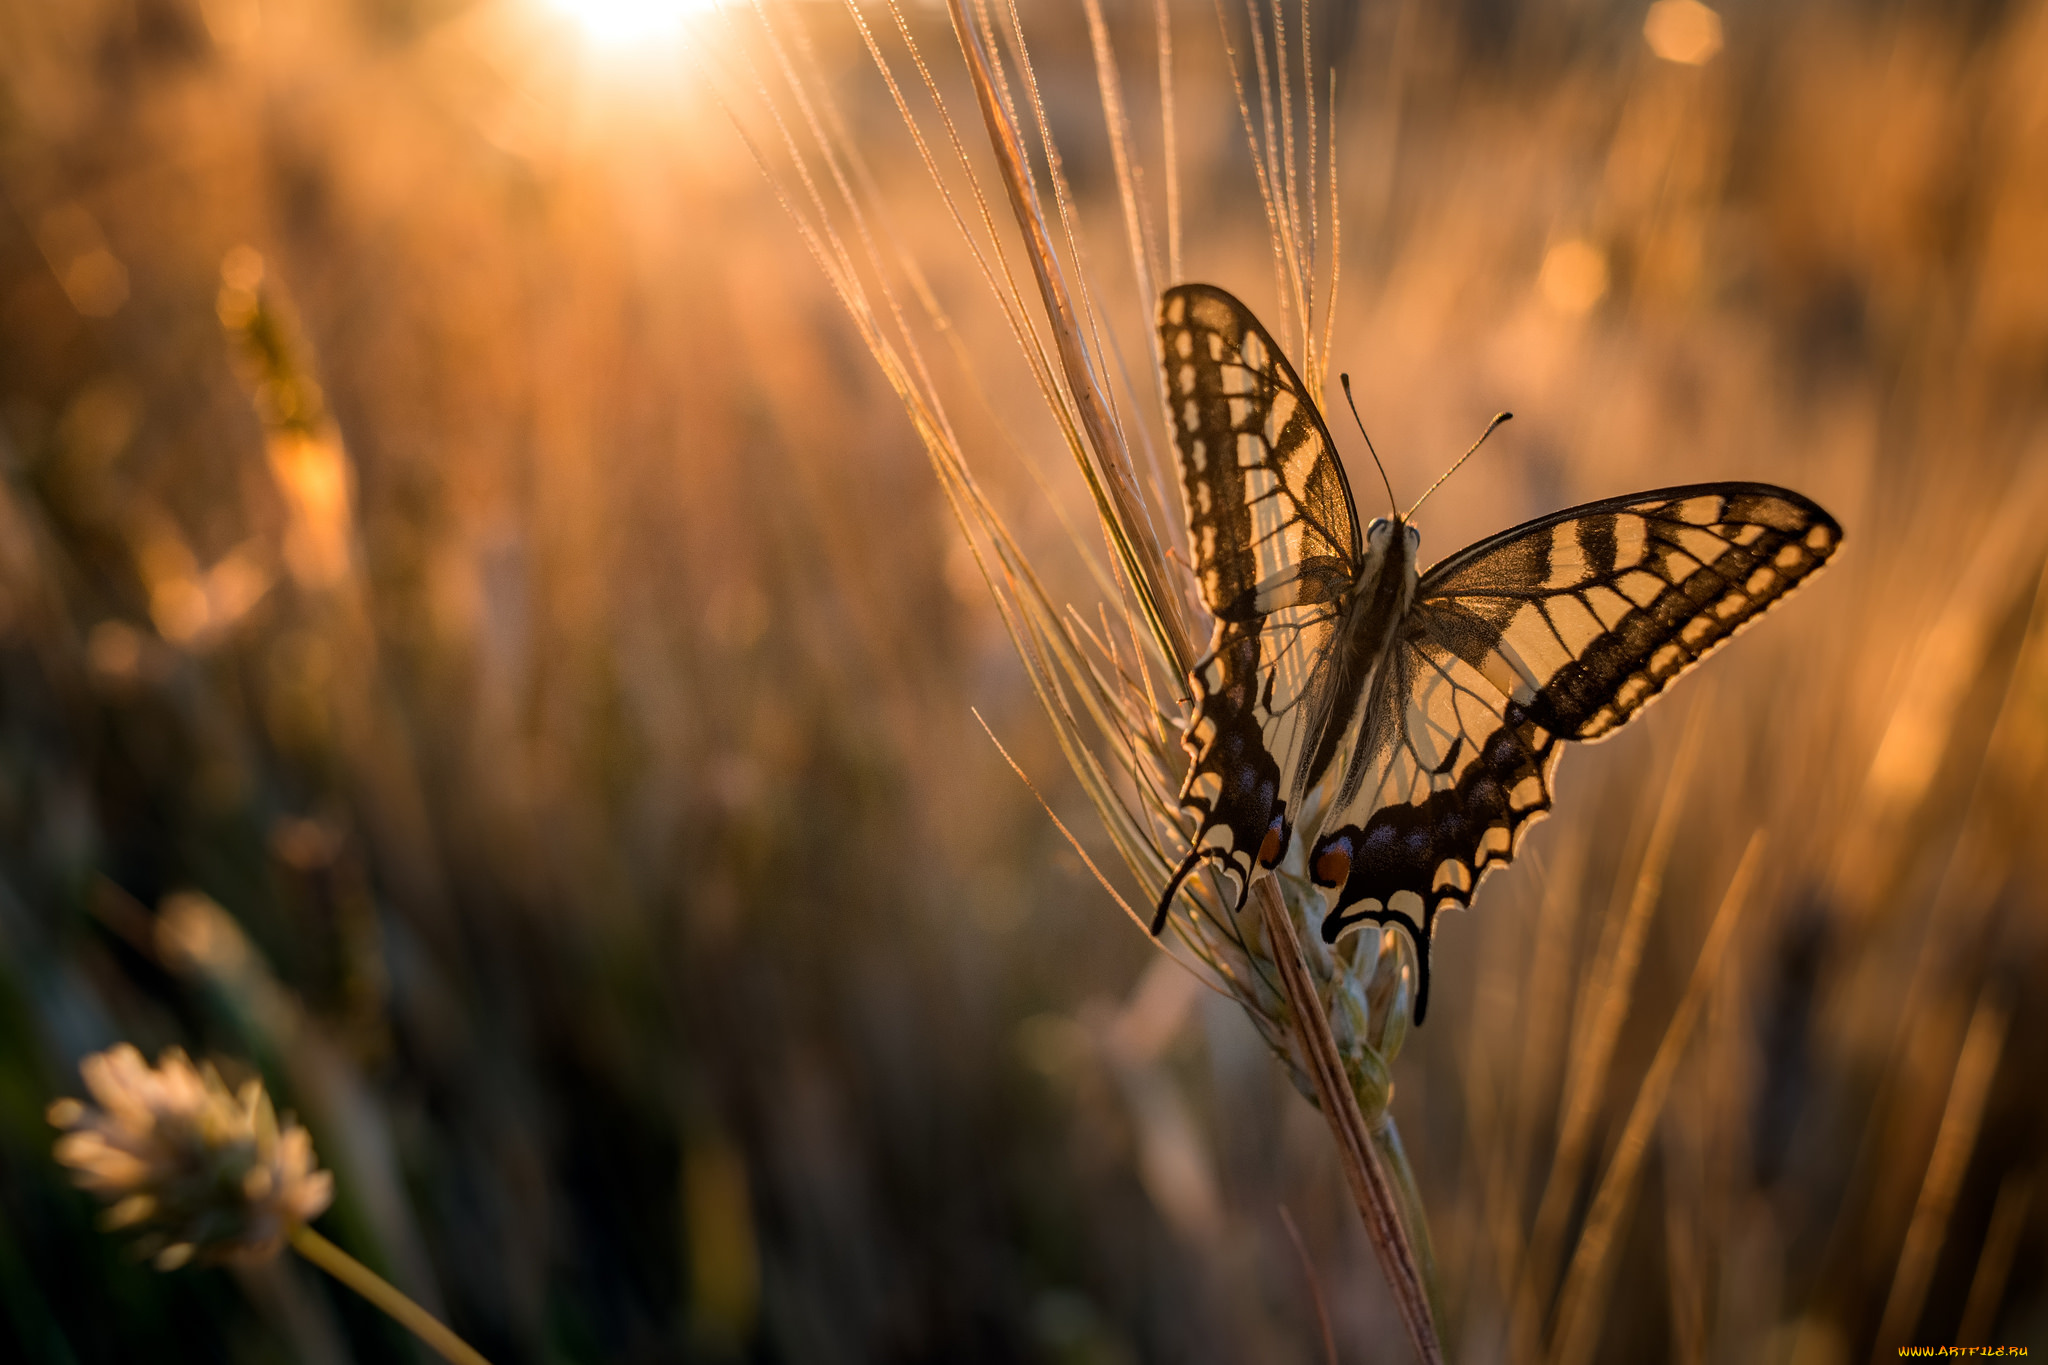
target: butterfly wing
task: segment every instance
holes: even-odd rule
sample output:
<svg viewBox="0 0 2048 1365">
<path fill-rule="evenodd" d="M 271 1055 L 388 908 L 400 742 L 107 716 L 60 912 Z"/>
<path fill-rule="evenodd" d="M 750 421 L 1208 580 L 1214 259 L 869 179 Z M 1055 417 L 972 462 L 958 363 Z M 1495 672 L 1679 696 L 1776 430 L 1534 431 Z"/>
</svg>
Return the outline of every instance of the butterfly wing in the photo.
<svg viewBox="0 0 2048 1365">
<path fill-rule="evenodd" d="M 1720 483 L 1660 490 L 1568 509 L 1484 540 L 1429 569 L 1374 690 L 1333 809 L 1308 863 L 1314 880 L 1339 892 L 1323 931 L 1328 942 L 1359 922 L 1398 923 L 1411 934 L 1421 963 L 1416 1018 L 1426 1011 L 1430 936 L 1436 914 L 1446 903 L 1467 906 L 1484 872 L 1511 859 L 1527 827 L 1551 806 L 1550 780 L 1564 740 L 1598 740 L 1628 721 L 1674 680 L 1819 569 L 1840 544 L 1841 528 L 1823 509 L 1795 492 L 1763 484 Z"/>
<path fill-rule="evenodd" d="M 1205 603 L 1218 618 L 1241 622 L 1310 597 L 1334 574 L 1347 586 L 1362 543 L 1347 480 L 1313 399 L 1269 333 L 1237 298 L 1211 285 L 1182 285 L 1163 294 L 1158 322 L 1167 383 L 1168 413 L 1177 448 L 1197 578 Z"/>
<path fill-rule="evenodd" d="M 1158 932 L 1180 882 L 1202 859 L 1219 860 L 1236 877 L 1240 905 L 1255 864 L 1278 862 L 1291 836 L 1290 791 L 1304 763 L 1307 738 L 1329 701 L 1320 694 L 1321 664 L 1356 574 L 1362 542 L 1345 475 L 1313 399 L 1273 339 L 1239 300 L 1212 285 L 1182 285 L 1163 294 L 1158 320 L 1170 421 L 1178 454 L 1195 571 L 1202 598 L 1217 620 L 1210 647 L 1189 675 L 1194 699 L 1182 740 L 1192 759 L 1179 800 L 1200 818 L 1192 848 L 1162 896 L 1153 927 Z"/>
</svg>

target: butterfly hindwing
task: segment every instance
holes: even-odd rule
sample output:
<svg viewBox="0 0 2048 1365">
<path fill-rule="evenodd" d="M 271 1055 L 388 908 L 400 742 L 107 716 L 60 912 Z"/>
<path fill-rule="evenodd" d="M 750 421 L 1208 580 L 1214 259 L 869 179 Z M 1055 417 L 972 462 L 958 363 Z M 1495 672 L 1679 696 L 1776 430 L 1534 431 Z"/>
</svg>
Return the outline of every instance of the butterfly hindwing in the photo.
<svg viewBox="0 0 2048 1365">
<path fill-rule="evenodd" d="M 1840 528 L 1826 512 L 1796 493 L 1766 485 L 1730 483 L 1661 490 L 1579 507 L 1525 524 L 1459 552 L 1427 572 L 1375 688 L 1329 819 L 1310 856 L 1311 876 L 1338 894 L 1323 931 L 1329 941 L 1360 921 L 1401 924 L 1414 939 L 1422 966 L 1416 999 L 1418 1022 L 1427 1007 L 1428 946 L 1435 916 L 1447 903 L 1466 907 L 1487 869 L 1510 861 L 1525 830 L 1550 808 L 1550 780 L 1563 740 L 1598 740 L 1625 723 L 1672 681 L 1819 568 L 1840 542 Z"/>
<path fill-rule="evenodd" d="M 1550 807 L 1550 778 L 1561 752 L 1559 736 L 1532 721 L 1527 710 L 1502 693 L 1484 673 L 1426 633 L 1412 632 L 1397 641 L 1373 692 L 1344 785 L 1307 862 L 1312 880 L 1337 894 L 1323 927 L 1326 942 L 1363 920 L 1402 926 L 1416 946 L 1420 965 L 1415 1016 L 1419 1023 L 1427 1009 L 1429 944 L 1436 914 L 1448 901 L 1467 906 L 1485 870 L 1512 857 L 1526 828 Z"/>
<path fill-rule="evenodd" d="M 1157 930 L 1181 879 L 1205 858 L 1221 862 L 1237 880 L 1239 904 L 1256 865 L 1278 861 L 1292 833 L 1285 793 L 1299 768 L 1320 697 L 1323 655 L 1357 568 L 1360 538 L 1345 476 L 1315 404 L 1275 341 L 1236 298 L 1211 286 L 1189 285 L 1166 291 L 1158 314 L 1169 416 L 1179 457 L 1195 572 L 1204 602 L 1217 619 L 1209 650 L 1191 671 L 1192 705 L 1183 741 L 1192 758 L 1179 800 L 1200 818 L 1192 848 L 1160 901 Z"/>
</svg>

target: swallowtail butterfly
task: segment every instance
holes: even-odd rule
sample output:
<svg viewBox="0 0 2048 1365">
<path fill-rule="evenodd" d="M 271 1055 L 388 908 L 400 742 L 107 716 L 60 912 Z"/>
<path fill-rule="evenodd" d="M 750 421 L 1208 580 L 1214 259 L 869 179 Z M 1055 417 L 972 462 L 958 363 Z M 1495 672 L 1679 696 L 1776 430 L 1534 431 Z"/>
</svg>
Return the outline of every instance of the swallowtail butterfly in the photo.
<svg viewBox="0 0 2048 1365">
<path fill-rule="evenodd" d="M 1191 847 L 1160 900 L 1152 931 L 1160 932 L 1180 883 L 1204 860 L 1222 865 L 1241 909 L 1252 876 L 1286 858 L 1306 801 L 1329 781 L 1309 828 L 1308 876 L 1335 897 L 1321 930 L 1329 943 L 1359 923 L 1399 924 L 1417 947 L 1416 1021 L 1426 1015 L 1431 929 L 1444 905 L 1467 906 L 1485 872 L 1510 861 L 1528 827 L 1551 807 L 1551 777 L 1566 740 L 1597 741 L 1623 725 L 1674 680 L 1823 566 L 1842 539 L 1837 521 L 1805 496 L 1764 483 L 1707 483 L 1632 494 L 1559 511 L 1489 537 L 1419 572 L 1419 533 L 1399 515 L 1361 526 L 1343 467 L 1312 397 L 1271 336 L 1241 302 L 1220 288 L 1192 283 L 1165 292 L 1157 320 L 1198 590 L 1216 621 L 1209 648 L 1190 673 L 1192 701 L 1182 740 L 1192 759 L 1178 799 L 1199 821 Z"/>
</svg>

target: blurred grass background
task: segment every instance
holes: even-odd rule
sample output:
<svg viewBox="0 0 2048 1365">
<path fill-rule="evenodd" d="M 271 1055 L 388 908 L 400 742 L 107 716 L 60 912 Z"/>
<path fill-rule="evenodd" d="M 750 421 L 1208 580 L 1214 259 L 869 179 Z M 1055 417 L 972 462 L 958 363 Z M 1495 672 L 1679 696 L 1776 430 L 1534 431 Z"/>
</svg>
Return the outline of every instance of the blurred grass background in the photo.
<svg viewBox="0 0 2048 1365">
<path fill-rule="evenodd" d="M 52 1164 L 43 1109 L 94 1047 L 183 1045 L 261 1068 L 339 1177 L 327 1230 L 499 1360 L 1319 1360 L 1313 1303 L 1276 1208 L 1300 1224 L 1346 1361 L 1406 1357 L 1322 1130 L 1230 1004 L 1199 997 L 1114 911 L 972 722 L 974 705 L 1077 828 L 1084 815 L 899 409 L 696 72 L 672 52 L 605 53 L 523 0 L 8 0 L 0 31 L 0 1355 L 30 1360 L 403 1360 L 413 1344 L 298 1264 L 160 1275 L 127 1258 Z M 1762 826 L 1767 864 L 1647 1150 L 1602 1313 L 1597 1358 L 1838 1362 L 1902 1341 L 2048 1344 L 2042 1184 L 2048 733 L 2048 3 L 1726 5 L 1723 49 L 1699 66 L 1656 56 L 1640 5 L 1387 4 L 1314 6 L 1317 61 L 1338 69 L 1345 254 L 1336 346 L 1399 491 L 1412 498 L 1500 407 L 1518 420 L 1429 505 L 1424 558 L 1569 501 L 1706 478 L 1769 478 L 1815 496 L 1849 531 L 1836 566 L 1624 735 L 1565 764 L 1556 819 L 1438 940 L 1438 1006 L 1399 1064 L 1395 1110 L 1425 1189 L 1461 1360 L 1540 1359 L 1564 1262 L 1739 854 Z M 1091 603 L 1060 526 L 1088 514 L 842 11 L 796 9 L 984 383 L 960 419 L 986 477 L 1053 579 Z M 1274 313 L 1270 257 L 1211 9 L 1174 8 L 1187 269 Z M 1117 269 L 1116 192 L 1080 14 L 1045 4 L 1024 17 L 1126 356 L 1139 366 L 1151 317 Z M 1140 146 L 1158 153 L 1150 6 L 1110 9 Z M 1645 936 L 1609 1066 L 1585 1070 L 1633 902 Z M 921 42 L 948 53 L 942 17 L 914 11 Z"/>
</svg>

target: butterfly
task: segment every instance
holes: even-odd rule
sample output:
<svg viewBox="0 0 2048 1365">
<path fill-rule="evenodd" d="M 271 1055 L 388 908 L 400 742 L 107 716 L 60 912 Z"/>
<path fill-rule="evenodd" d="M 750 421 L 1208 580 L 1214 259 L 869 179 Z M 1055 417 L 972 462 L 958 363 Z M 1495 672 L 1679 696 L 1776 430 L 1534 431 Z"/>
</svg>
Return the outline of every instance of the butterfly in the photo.
<svg viewBox="0 0 2048 1365">
<path fill-rule="evenodd" d="M 1485 873 L 1511 861 L 1529 827 L 1551 808 L 1551 779 L 1565 741 L 1598 741 L 1625 724 L 1669 684 L 1821 568 L 1841 543 L 1839 523 L 1802 494 L 1763 483 L 1704 483 L 1615 497 L 1538 517 L 1418 569 L 1419 532 L 1401 515 L 1361 524 L 1344 469 L 1315 401 L 1270 334 L 1241 302 L 1218 287 L 1189 283 L 1163 294 L 1157 324 L 1198 592 L 1216 620 L 1208 649 L 1190 671 L 1191 704 L 1181 740 L 1191 759 L 1178 800 L 1198 821 L 1190 849 L 1163 893 L 1151 930 L 1161 932 L 1179 886 L 1200 863 L 1215 862 L 1234 881 L 1240 910 L 1254 874 L 1281 864 L 1297 836 L 1314 839 L 1304 860 L 1309 880 L 1335 897 L 1321 927 L 1326 943 L 1365 923 L 1401 926 L 1417 948 L 1416 1023 L 1427 1014 L 1432 927 L 1445 905 L 1467 907 Z"/>
</svg>

